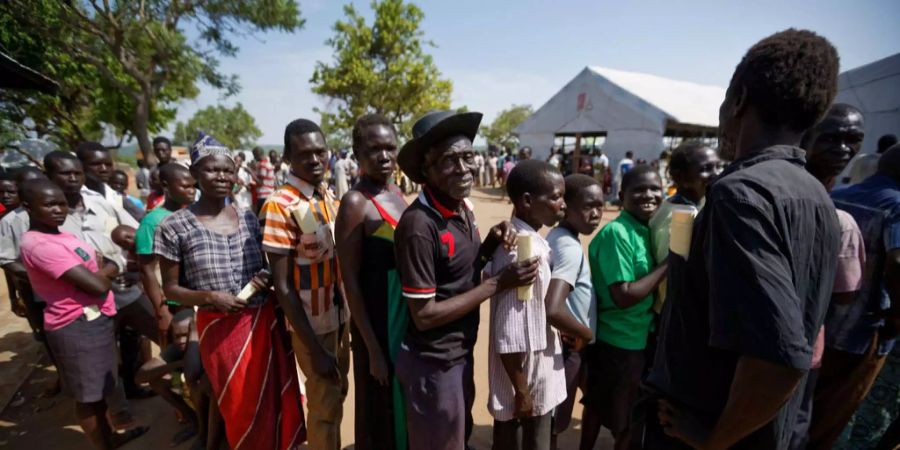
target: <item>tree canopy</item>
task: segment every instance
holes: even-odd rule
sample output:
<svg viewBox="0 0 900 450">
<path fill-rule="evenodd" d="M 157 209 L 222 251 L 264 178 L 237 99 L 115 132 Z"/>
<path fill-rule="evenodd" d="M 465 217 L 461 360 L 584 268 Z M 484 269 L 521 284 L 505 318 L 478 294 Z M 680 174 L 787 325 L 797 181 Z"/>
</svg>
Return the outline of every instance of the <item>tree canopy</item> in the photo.
<svg viewBox="0 0 900 450">
<path fill-rule="evenodd" d="M 328 101 L 328 107 L 316 110 L 320 115 L 326 136 L 339 142 L 328 142 L 332 147 L 349 146 L 349 131 L 358 117 L 367 113 L 381 113 L 395 124 L 401 136 L 408 137 L 413 120 L 431 110 L 449 108 L 452 89 L 452 82 L 442 77 L 431 56 L 424 49 L 435 44 L 425 40 L 420 25 L 425 15 L 416 5 L 399 0 L 383 0 L 370 3 L 375 14 L 374 23 L 368 24 L 351 4 L 344 7 L 345 19 L 337 21 L 333 27 L 334 36 L 325 42 L 334 49 L 334 64 L 317 62 L 311 81 L 314 93 L 324 96 Z"/>
<path fill-rule="evenodd" d="M 503 147 L 514 147 L 518 145 L 518 137 L 513 133 L 513 129 L 523 122 L 534 113 L 530 105 L 513 105 L 508 108 L 500 112 L 490 125 L 483 125 L 481 128 L 481 134 L 486 139 L 489 144 L 494 144 Z"/>
<path fill-rule="evenodd" d="M 232 149 L 246 149 L 252 147 L 262 134 L 253 117 L 244 108 L 241 103 L 237 103 L 234 107 L 230 108 L 222 105 L 210 106 L 198 111 L 185 123 L 180 122 L 176 123 L 175 141 L 189 146 L 201 131 L 214 137 L 219 141 Z"/>
<path fill-rule="evenodd" d="M 51 95 L 23 92 L 0 92 L 0 110 L 5 124 L 30 124 L 30 129 L 68 146 L 86 138 L 97 139 L 104 129 L 114 129 L 118 135 L 135 137 L 145 157 L 152 158 L 150 134 L 159 131 L 174 119 L 177 101 L 197 96 L 199 82 L 204 82 L 231 96 L 240 89 L 236 76 L 220 72 L 218 56 L 235 56 L 238 49 L 230 39 L 230 35 L 272 30 L 292 32 L 304 25 L 296 0 L 208 0 L 200 2 L 160 0 L 102 2 L 96 1 L 10 0 L 0 10 L 0 48 L 21 62 L 48 75 L 60 84 L 60 95 Z"/>
</svg>

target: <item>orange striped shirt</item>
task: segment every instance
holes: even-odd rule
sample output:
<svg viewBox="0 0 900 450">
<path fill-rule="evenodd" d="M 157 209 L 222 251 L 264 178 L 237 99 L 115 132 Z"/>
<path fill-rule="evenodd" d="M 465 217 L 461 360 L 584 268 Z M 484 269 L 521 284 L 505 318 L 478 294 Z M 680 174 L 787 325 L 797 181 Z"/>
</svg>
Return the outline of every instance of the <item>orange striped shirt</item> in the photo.
<svg viewBox="0 0 900 450">
<path fill-rule="evenodd" d="M 333 237 L 334 224 L 339 203 L 329 191 L 322 186 L 317 188 L 291 174 L 286 183 L 272 194 L 262 208 L 260 217 L 263 222 L 263 248 L 266 252 L 291 256 L 292 264 L 291 270 L 294 284 L 315 334 L 323 334 L 337 330 L 340 324 L 346 321 L 349 311 L 343 293 Z"/>
</svg>

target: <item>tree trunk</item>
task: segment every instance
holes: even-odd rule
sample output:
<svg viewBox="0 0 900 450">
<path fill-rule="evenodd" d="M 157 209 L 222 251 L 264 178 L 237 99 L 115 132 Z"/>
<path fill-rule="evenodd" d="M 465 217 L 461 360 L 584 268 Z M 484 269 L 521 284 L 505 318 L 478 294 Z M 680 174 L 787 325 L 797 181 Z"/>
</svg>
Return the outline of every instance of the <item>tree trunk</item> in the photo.
<svg viewBox="0 0 900 450">
<path fill-rule="evenodd" d="M 132 131 L 137 141 L 144 160 L 149 166 L 157 162 L 152 146 L 152 142 L 149 136 L 148 124 L 149 122 L 149 100 L 145 95 L 141 95 L 137 102 L 134 114 L 134 126 Z"/>
</svg>

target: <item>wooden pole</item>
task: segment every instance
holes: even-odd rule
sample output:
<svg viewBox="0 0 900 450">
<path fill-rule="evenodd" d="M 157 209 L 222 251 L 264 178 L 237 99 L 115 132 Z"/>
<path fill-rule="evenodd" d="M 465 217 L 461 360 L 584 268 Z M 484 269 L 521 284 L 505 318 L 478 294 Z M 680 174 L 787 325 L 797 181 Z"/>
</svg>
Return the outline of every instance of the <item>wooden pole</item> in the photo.
<svg viewBox="0 0 900 450">
<path fill-rule="evenodd" d="M 579 173 L 581 161 L 580 162 L 581 156 L 581 133 L 575 133 L 575 147 L 574 152 L 572 174 Z"/>
</svg>

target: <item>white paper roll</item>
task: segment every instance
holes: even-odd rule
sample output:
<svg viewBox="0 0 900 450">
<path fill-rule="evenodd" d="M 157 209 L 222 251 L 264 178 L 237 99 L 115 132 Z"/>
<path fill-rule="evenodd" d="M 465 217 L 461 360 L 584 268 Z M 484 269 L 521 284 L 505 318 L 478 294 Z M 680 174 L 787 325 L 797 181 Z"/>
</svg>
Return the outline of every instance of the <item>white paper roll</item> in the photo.
<svg viewBox="0 0 900 450">
<path fill-rule="evenodd" d="M 517 261 L 519 262 L 527 260 L 532 257 L 532 236 L 528 233 L 521 233 L 517 235 Z M 532 285 L 530 284 L 525 286 L 521 286 L 517 288 L 517 298 L 521 301 L 526 301 L 532 299 L 533 295 Z"/>
<path fill-rule="evenodd" d="M 673 208 L 670 225 L 670 234 L 669 247 L 672 252 L 687 259 L 690 251 L 692 237 L 693 223 L 698 211 L 695 207 L 688 205 L 678 205 Z"/>
</svg>

